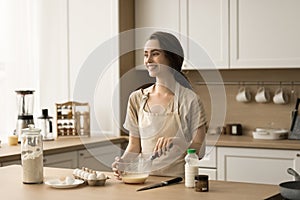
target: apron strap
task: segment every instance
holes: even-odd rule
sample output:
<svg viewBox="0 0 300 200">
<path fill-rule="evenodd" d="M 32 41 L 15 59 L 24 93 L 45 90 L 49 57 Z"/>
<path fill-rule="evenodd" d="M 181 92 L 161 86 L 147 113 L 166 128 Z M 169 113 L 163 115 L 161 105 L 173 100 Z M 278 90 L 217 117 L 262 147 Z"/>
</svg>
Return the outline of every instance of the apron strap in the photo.
<svg viewBox="0 0 300 200">
<path fill-rule="evenodd" d="M 174 112 L 178 114 L 179 114 L 179 110 L 178 106 L 179 102 L 179 84 L 177 81 L 175 87 L 174 102 Z"/>
</svg>

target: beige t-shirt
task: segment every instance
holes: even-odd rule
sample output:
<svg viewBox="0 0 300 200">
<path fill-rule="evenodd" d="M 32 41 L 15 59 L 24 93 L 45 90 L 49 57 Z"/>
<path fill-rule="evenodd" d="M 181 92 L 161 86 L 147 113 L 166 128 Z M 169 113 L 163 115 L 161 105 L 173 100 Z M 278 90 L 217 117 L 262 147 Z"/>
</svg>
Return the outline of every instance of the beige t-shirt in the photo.
<svg viewBox="0 0 300 200">
<path fill-rule="evenodd" d="M 178 104 L 179 114 L 180 119 L 183 132 L 187 140 L 189 141 L 192 139 L 193 133 L 195 133 L 198 128 L 206 124 L 206 117 L 204 108 L 202 103 L 199 97 L 196 93 L 189 89 L 184 87 L 179 84 Z M 138 114 L 141 104 L 143 98 L 147 98 L 146 94 L 148 89 L 150 92 L 154 86 L 150 86 L 149 88 L 142 90 L 142 89 L 132 92 L 129 98 L 126 117 L 124 125 L 124 128 L 128 130 L 131 135 L 139 137 L 138 118 Z M 167 109 L 166 108 L 167 112 L 172 112 L 172 109 Z M 173 102 L 169 104 L 173 109 Z"/>
</svg>

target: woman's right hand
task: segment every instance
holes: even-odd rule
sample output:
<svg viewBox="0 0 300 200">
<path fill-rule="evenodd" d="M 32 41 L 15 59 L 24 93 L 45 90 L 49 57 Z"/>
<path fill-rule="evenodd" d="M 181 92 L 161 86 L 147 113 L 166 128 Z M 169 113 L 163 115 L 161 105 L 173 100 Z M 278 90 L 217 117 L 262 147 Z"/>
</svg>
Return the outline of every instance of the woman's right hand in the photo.
<svg viewBox="0 0 300 200">
<path fill-rule="evenodd" d="M 115 156 L 115 160 L 112 164 L 112 169 L 114 173 L 114 176 L 117 178 L 115 179 L 121 180 L 121 173 L 118 168 L 118 162 L 121 162 L 122 161 L 122 157 L 121 159 L 118 155 L 116 158 Z"/>
</svg>

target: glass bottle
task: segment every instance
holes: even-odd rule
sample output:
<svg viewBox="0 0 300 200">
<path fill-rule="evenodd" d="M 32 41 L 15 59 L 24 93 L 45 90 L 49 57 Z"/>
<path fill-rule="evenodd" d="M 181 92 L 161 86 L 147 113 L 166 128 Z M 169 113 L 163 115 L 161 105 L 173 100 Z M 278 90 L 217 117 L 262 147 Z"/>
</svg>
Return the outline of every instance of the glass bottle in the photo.
<svg viewBox="0 0 300 200">
<path fill-rule="evenodd" d="M 43 147 L 42 136 L 40 133 L 41 129 L 34 128 L 34 124 L 29 124 L 27 129 L 22 129 L 21 144 L 21 156 L 23 172 L 23 183 L 26 184 L 34 184 L 43 183 Z"/>
<path fill-rule="evenodd" d="M 185 186 L 188 187 L 193 188 L 195 185 L 195 176 L 198 175 L 199 162 L 199 158 L 197 154 L 195 149 L 189 149 L 187 150 L 187 154 L 185 157 Z"/>
</svg>

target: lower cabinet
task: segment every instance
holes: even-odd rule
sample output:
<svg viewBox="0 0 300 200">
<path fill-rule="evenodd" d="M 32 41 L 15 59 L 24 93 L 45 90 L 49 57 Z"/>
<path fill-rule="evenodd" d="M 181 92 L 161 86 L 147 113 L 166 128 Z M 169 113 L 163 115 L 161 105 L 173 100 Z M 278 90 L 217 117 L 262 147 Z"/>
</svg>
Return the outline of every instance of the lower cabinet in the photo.
<svg viewBox="0 0 300 200">
<path fill-rule="evenodd" d="M 44 156 L 44 166 L 47 167 L 51 167 L 68 168 L 76 168 L 78 164 L 77 163 L 77 151 L 73 151 L 73 152 L 60 153 L 51 155 L 48 155 Z"/>
<path fill-rule="evenodd" d="M 220 180 L 230 181 L 245 182 L 256 183 L 273 184 L 277 185 L 281 182 L 295 180 L 292 176 L 287 173 L 287 168 L 292 168 L 300 172 L 300 151 L 292 150 L 259 149 L 255 148 L 241 148 L 221 147 L 217 147 L 217 179 Z"/>
<path fill-rule="evenodd" d="M 101 147 L 87 148 L 86 150 L 82 150 L 78 151 L 78 168 L 85 167 L 100 171 L 111 171 L 111 165 L 114 161 L 115 156 L 120 156 L 121 154 L 121 146 L 119 145 L 114 144 L 110 145 Z"/>
<path fill-rule="evenodd" d="M 207 175 L 209 176 L 209 180 L 217 180 L 217 153 L 216 148 L 218 147 L 210 146 L 206 146 L 205 156 L 199 161 L 199 169 L 198 173 L 200 174 Z"/>
<path fill-rule="evenodd" d="M 61 153 L 52 154 L 48 155 L 44 155 L 44 166 L 47 167 L 68 168 L 72 168 L 70 169 L 85 167 L 101 171 L 111 171 L 111 165 L 114 160 L 115 156 L 120 156 L 122 151 L 121 148 L 121 144 L 113 144 L 109 145 L 101 146 L 92 148 L 84 147 L 87 149 L 82 150 L 78 150 Z M 2 166 L 15 165 L 13 164 L 21 165 L 21 159 L 17 160 L 2 162 L 0 164 L 1 168 Z"/>
<path fill-rule="evenodd" d="M 3 162 L 1 163 L 1 167 L 7 166 L 10 165 L 21 165 L 21 160 L 12 160 L 14 161 L 9 161 Z"/>
</svg>

